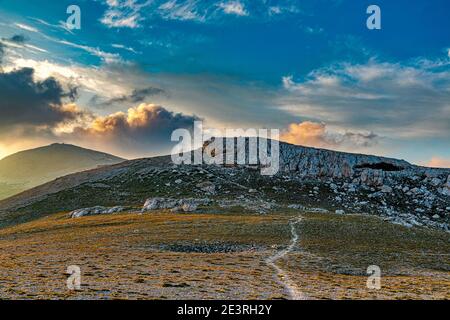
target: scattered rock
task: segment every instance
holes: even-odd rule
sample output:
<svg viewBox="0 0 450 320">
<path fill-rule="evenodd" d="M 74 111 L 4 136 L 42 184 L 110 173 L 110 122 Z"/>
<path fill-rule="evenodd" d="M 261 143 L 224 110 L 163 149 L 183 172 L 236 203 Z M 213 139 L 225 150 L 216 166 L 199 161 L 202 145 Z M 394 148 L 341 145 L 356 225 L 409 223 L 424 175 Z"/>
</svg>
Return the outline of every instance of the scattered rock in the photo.
<svg viewBox="0 0 450 320">
<path fill-rule="evenodd" d="M 207 204 L 211 201 L 208 199 L 183 199 L 161 198 L 151 198 L 145 201 L 142 211 L 144 213 L 149 211 L 160 210 L 166 210 L 170 209 L 173 212 L 195 212 L 198 208 L 198 206 Z"/>
<path fill-rule="evenodd" d="M 177 200 L 164 198 L 151 198 L 146 200 L 142 209 L 142 212 L 144 212 L 161 209 L 171 209 L 177 206 L 178 202 Z"/>
<path fill-rule="evenodd" d="M 320 208 L 307 208 L 306 210 L 310 212 L 319 213 L 327 213 L 330 212 L 326 209 Z"/>
<path fill-rule="evenodd" d="M 126 210 L 124 207 L 118 206 L 109 208 L 107 207 L 99 206 L 95 206 L 95 207 L 79 209 L 73 211 L 69 213 L 69 217 L 72 218 L 80 218 L 80 217 L 97 215 L 106 214 L 112 214 L 122 212 Z"/>
<path fill-rule="evenodd" d="M 361 172 L 360 180 L 362 184 L 364 184 L 368 186 L 379 186 L 383 185 L 384 179 L 384 175 L 385 177 L 384 171 L 380 170 L 378 170 L 366 169 Z"/>
<path fill-rule="evenodd" d="M 181 203 L 181 210 L 184 212 L 194 212 L 197 210 L 198 206 L 198 205 L 195 201 L 191 200 L 182 200 Z"/>
<path fill-rule="evenodd" d="M 292 204 L 287 206 L 289 207 L 287 208 L 298 210 L 303 210 L 307 209 L 302 205 L 298 204 Z"/>
<path fill-rule="evenodd" d="M 442 182 L 439 178 L 433 178 L 430 183 L 431 185 L 435 187 L 439 186 Z"/>
<path fill-rule="evenodd" d="M 196 187 L 205 192 L 210 194 L 214 194 L 216 190 L 216 188 L 215 184 L 209 181 L 205 181 L 196 185 Z"/>
</svg>

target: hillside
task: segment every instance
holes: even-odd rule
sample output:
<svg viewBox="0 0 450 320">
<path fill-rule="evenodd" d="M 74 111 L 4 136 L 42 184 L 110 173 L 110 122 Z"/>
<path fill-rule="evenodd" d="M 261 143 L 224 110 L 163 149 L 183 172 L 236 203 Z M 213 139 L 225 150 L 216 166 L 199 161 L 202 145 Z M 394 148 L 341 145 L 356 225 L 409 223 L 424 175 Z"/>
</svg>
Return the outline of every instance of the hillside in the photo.
<svg viewBox="0 0 450 320">
<path fill-rule="evenodd" d="M 380 216 L 391 222 L 411 226 L 424 226 L 448 230 L 450 207 L 450 170 L 425 168 L 412 165 L 405 161 L 374 156 L 338 152 L 280 143 L 280 172 L 274 176 L 262 176 L 257 167 L 242 165 L 227 166 L 209 165 L 173 165 L 169 156 L 135 160 L 65 176 L 0 202 L 0 226 L 29 221 L 53 213 L 97 206 L 129 206 L 141 209 L 147 198 L 180 199 L 196 199 L 201 203 L 229 207 L 250 208 L 253 212 L 266 213 L 281 207 L 304 208 L 343 213 L 362 213 Z"/>
<path fill-rule="evenodd" d="M 108 154 L 67 144 L 53 144 L 51 145 L 29 150 L 22 151 L 6 157 L 0 161 L 0 199 L 4 198 L 68 174 L 98 167 L 99 166 L 110 165 L 124 161 L 124 159 Z"/>
</svg>

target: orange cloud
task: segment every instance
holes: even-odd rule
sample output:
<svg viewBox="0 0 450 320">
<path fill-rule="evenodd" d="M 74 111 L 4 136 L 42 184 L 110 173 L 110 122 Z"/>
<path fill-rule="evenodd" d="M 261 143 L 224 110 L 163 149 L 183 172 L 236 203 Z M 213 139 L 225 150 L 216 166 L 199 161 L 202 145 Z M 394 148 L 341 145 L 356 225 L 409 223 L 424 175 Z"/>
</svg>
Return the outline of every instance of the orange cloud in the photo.
<svg viewBox="0 0 450 320">
<path fill-rule="evenodd" d="M 74 127 L 72 131 L 59 134 L 58 137 L 71 143 L 78 144 L 92 148 L 113 153 L 129 158 L 145 155 L 154 155 L 169 152 L 175 143 L 171 141 L 171 135 L 174 130 L 181 128 L 193 130 L 194 122 L 200 118 L 194 116 L 181 114 L 172 112 L 158 105 L 142 103 L 136 107 L 130 108 L 125 112 L 119 112 L 104 116 L 93 117 L 90 121 Z"/>
<path fill-rule="evenodd" d="M 356 148 L 362 148 L 371 146 L 377 143 L 379 137 L 375 134 L 371 132 L 356 132 L 346 131 L 343 133 L 339 132 L 335 132 L 328 130 L 326 124 L 308 121 L 290 124 L 287 130 L 281 134 L 280 138 L 283 141 L 297 145 L 321 148 L 337 148 L 345 150 L 353 150 Z"/>
<path fill-rule="evenodd" d="M 281 140 L 290 143 L 298 145 L 308 146 L 315 147 L 326 147 L 330 145 L 326 140 L 326 127 L 324 123 L 318 123 L 307 121 L 298 124 L 294 123 L 289 125 L 289 129 L 285 132 L 281 134 Z"/>
<path fill-rule="evenodd" d="M 181 125 L 181 127 L 191 127 L 196 117 L 194 116 L 187 116 L 171 112 L 158 105 L 142 103 L 138 107 L 130 108 L 125 112 L 119 112 L 103 117 L 96 117 L 89 126 L 85 129 L 91 133 L 107 133 L 121 131 L 152 130 L 159 128 L 165 130 L 165 129 L 174 127 L 174 125 Z"/>
</svg>

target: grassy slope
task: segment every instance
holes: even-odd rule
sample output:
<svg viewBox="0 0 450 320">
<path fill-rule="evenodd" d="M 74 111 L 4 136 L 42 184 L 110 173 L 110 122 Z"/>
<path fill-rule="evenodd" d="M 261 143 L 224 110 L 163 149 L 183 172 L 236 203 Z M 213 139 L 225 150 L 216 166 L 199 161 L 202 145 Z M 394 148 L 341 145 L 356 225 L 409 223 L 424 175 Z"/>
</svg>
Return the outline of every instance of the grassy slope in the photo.
<svg viewBox="0 0 450 320">
<path fill-rule="evenodd" d="M 61 214 L 0 230 L 0 297 L 5 298 L 179 298 L 226 298 L 259 299 L 287 298 L 282 286 L 277 282 L 272 269 L 266 265 L 265 259 L 290 242 L 289 219 L 300 213 L 291 211 L 262 216 L 239 212 L 221 212 L 213 210 L 209 213 L 184 215 L 161 212 L 147 215 L 128 214 L 90 217 L 73 220 Z M 385 223 L 370 217 L 305 214 L 305 218 L 297 229 L 300 235 L 300 245 L 284 260 L 277 263 L 290 272 L 291 277 L 310 298 L 449 298 L 449 260 L 450 244 L 448 234 L 420 229 L 410 229 Z M 81 292 L 69 292 L 65 286 L 67 265 L 80 265 L 83 275 L 83 286 Z M 382 291 L 366 290 L 365 267 L 376 263 L 383 269 Z M 213 253 L 185 252 L 176 248 L 214 248 Z M 227 252 L 230 246 L 237 252 Z"/>
<path fill-rule="evenodd" d="M 298 228 L 301 237 L 299 250 L 290 255 L 285 263 L 286 269 L 297 275 L 297 282 L 311 298 L 353 299 L 357 298 L 370 299 L 450 299 L 450 237 L 448 233 L 422 228 L 410 228 L 386 223 L 377 218 L 357 215 L 346 216 L 323 214 L 310 214 Z M 381 290 L 370 290 L 366 289 L 367 269 L 371 265 L 378 265 L 381 270 Z"/>
</svg>

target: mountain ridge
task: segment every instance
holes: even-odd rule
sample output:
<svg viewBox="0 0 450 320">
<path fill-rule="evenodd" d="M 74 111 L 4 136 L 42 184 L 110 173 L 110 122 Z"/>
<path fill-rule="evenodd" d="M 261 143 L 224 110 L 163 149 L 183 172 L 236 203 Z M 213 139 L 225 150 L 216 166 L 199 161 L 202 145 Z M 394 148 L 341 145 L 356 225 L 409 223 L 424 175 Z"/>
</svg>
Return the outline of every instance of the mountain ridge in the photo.
<svg viewBox="0 0 450 320">
<path fill-rule="evenodd" d="M 401 215 L 406 215 L 414 220 L 418 216 L 423 220 L 438 215 L 437 222 L 430 220 L 430 225 L 437 225 L 446 228 L 449 220 L 450 201 L 450 169 L 429 168 L 413 165 L 403 160 L 376 156 L 338 152 L 280 143 L 280 172 L 272 177 L 261 176 L 257 166 L 241 165 L 228 166 L 214 165 L 174 165 L 170 156 L 136 159 L 65 176 L 39 186 L 7 199 L 0 201 L 0 225 L 27 221 L 57 212 L 97 206 L 128 206 L 141 207 L 148 197 L 197 198 L 214 190 L 210 195 L 212 199 L 242 202 L 242 195 L 251 200 L 255 209 L 261 202 L 291 206 L 321 207 L 330 211 L 363 212 L 397 218 Z"/>
</svg>

